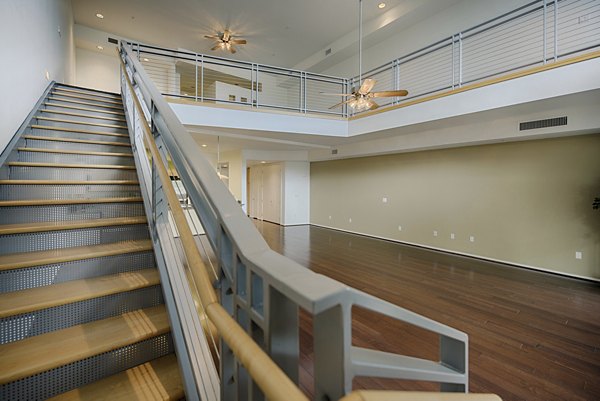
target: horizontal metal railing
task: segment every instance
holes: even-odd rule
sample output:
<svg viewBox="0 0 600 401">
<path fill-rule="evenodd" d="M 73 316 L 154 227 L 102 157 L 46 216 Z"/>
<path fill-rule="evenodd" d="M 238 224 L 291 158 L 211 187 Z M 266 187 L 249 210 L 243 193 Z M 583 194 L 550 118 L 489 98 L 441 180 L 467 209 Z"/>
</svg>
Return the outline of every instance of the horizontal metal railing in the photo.
<svg viewBox="0 0 600 401">
<path fill-rule="evenodd" d="M 408 97 L 378 98 L 379 106 L 389 106 L 443 92 L 520 70 L 557 61 L 564 58 L 600 48 L 600 3 L 596 0 L 535 0 L 514 10 L 438 41 L 421 49 L 396 58 L 363 74 L 363 79 L 370 78 L 378 81 L 373 90 L 407 89 L 409 93 Z M 202 102 L 310 113 L 328 114 L 346 117 L 355 114 L 347 107 L 329 110 L 340 99 L 324 95 L 320 92 L 344 93 L 359 85 L 358 77 L 344 78 L 176 50 L 172 50 L 136 43 L 130 43 L 144 67 L 164 96 Z"/>
<path fill-rule="evenodd" d="M 128 45 L 120 46 L 124 64 L 122 84 L 130 120 L 134 121 L 136 159 L 147 190 L 145 202 L 155 244 L 163 261 L 161 270 L 172 270 L 163 277 L 172 286 L 173 307 L 169 311 L 171 316 L 178 316 L 174 326 L 181 328 L 176 336 L 187 390 L 213 394 L 217 386 L 223 400 L 262 399 L 265 397 L 273 400 L 303 399 L 304 396 L 292 383 L 299 379 L 300 344 L 299 343 L 299 309 L 302 308 L 313 316 L 314 386 L 316 399 L 338 399 L 352 390 L 352 378 L 364 371 L 365 357 L 378 368 L 368 368 L 368 375 L 442 382 L 442 391 L 468 391 L 468 335 L 315 273 L 271 250 L 201 152 L 146 73 Z M 360 307 L 411 324 L 439 335 L 439 359 L 434 362 L 351 346 L 353 307 Z M 206 351 L 215 334 L 210 330 L 201 330 L 202 315 L 207 316 L 220 336 L 217 359 L 221 379 L 213 385 L 209 368 L 208 381 L 211 393 L 201 385 L 210 357 Z M 192 203 L 183 210 L 184 218 L 168 176 L 178 176 L 185 189 L 177 191 L 188 195 Z M 214 253 L 217 281 L 208 267 L 207 254 Z M 202 227 L 191 227 L 207 236 L 194 236 L 190 227 L 198 217 Z M 218 304 L 212 286 L 219 288 Z M 210 245 L 200 251 L 204 239 Z M 193 351 L 197 348 L 203 351 L 203 357 Z"/>
</svg>

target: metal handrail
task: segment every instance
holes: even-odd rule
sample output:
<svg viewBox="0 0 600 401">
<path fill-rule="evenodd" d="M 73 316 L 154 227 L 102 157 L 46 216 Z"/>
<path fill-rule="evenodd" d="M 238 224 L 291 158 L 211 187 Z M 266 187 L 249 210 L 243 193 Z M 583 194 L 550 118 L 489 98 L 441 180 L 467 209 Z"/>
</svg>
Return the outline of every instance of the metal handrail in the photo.
<svg viewBox="0 0 600 401">
<path fill-rule="evenodd" d="M 193 280 L 199 294 L 202 305 L 212 323 L 214 324 L 224 340 L 242 364 L 248 371 L 268 399 L 277 400 L 287 400 L 308 401 L 306 397 L 268 356 L 236 322 L 219 303 L 218 298 L 211 284 L 211 279 L 194 240 L 193 236 L 165 166 L 166 161 L 162 157 L 153 136 L 152 131 L 147 121 L 141 119 L 142 128 L 145 132 L 144 139 L 152 157 L 171 211 L 175 220 L 175 224 L 180 235 L 183 249 L 192 273 Z M 143 109 L 138 98 L 133 96 L 135 106 L 140 116 L 144 115 Z M 135 93 L 133 84 L 127 73 L 124 73 L 130 90 Z M 119 57 L 124 70 L 127 70 L 123 60 Z"/>
<path fill-rule="evenodd" d="M 383 89 L 408 89 L 410 97 L 401 98 L 397 97 L 384 100 L 379 106 L 396 105 L 468 84 L 503 75 L 532 66 L 554 62 L 573 54 L 591 51 L 600 47 L 600 25 L 595 17 L 583 23 L 572 17 L 572 12 L 581 12 L 583 16 L 600 13 L 600 3 L 594 0 L 535 0 L 496 17 L 444 38 L 422 48 L 403 55 L 363 73 L 363 77 L 376 78 Z M 256 108 L 260 107 L 289 110 L 304 113 L 330 114 L 345 117 L 363 115 L 369 111 L 355 113 L 345 105 L 342 109 L 328 110 L 337 100 L 321 96 L 320 92 L 348 92 L 357 84 L 358 76 L 348 78 L 305 72 L 296 69 L 279 67 L 178 50 L 172 50 L 136 43 L 130 43 L 139 53 L 184 60 L 196 64 L 195 95 L 185 94 L 179 89 L 175 90 L 170 86 L 163 91 L 164 95 L 200 101 L 240 104 Z M 242 78 L 251 82 L 250 93 L 246 101 L 232 100 L 205 95 L 202 77 L 205 66 L 215 65 L 243 71 L 249 76 Z M 272 83 L 272 89 L 259 95 L 258 86 L 262 79 L 268 81 L 263 74 L 275 76 L 282 73 L 293 79 L 294 85 L 291 91 L 287 92 L 285 86 Z M 489 65 L 481 65 L 480 45 L 494 52 Z M 432 68 L 436 71 L 421 82 L 413 79 L 424 69 Z M 487 39 L 489 32 L 499 30 L 503 33 L 492 42 Z M 528 30 L 527 35 L 519 36 L 513 33 L 515 28 Z M 577 31 L 575 42 L 560 46 L 570 40 L 571 31 Z M 504 58 L 506 52 L 499 50 L 502 46 L 512 57 Z"/>
<path fill-rule="evenodd" d="M 173 111 L 154 85 L 129 47 L 123 43 L 121 51 L 132 71 L 132 76 L 150 115 L 154 132 L 159 135 L 198 215 L 221 268 L 220 291 L 224 311 L 210 306 L 205 310 L 211 320 L 227 319 L 222 314 L 234 315 L 234 319 L 245 324 L 241 331 L 253 332 L 254 327 L 264 330 L 265 350 L 289 377 L 298 378 L 298 307 L 302 308 L 313 315 L 315 351 L 315 389 L 318 398 L 326 397 L 336 399 L 351 391 L 354 351 L 349 339 L 352 331 L 352 306 L 360 306 L 436 333 L 440 336 L 440 361 L 456 374 L 450 383 L 441 384 L 444 391 L 468 391 L 468 339 L 466 334 L 344 285 L 327 277 L 315 273 L 271 250 L 253 224 L 245 215 L 206 159 L 202 155 L 196 143 L 179 121 Z M 220 361 L 223 374 L 231 374 L 233 367 L 222 357 Z M 220 327 L 222 346 L 227 347 L 231 339 Z M 229 383 L 234 383 L 229 376 L 223 378 L 222 391 L 227 394 Z M 407 367 L 401 371 L 419 375 L 418 370 Z M 438 376 L 430 380 L 445 382 L 445 377 Z M 237 355 L 238 361 L 244 363 L 243 358 L 250 356 Z M 226 348 L 221 355 L 227 356 Z M 338 339 L 332 344 L 331 338 Z"/>
</svg>

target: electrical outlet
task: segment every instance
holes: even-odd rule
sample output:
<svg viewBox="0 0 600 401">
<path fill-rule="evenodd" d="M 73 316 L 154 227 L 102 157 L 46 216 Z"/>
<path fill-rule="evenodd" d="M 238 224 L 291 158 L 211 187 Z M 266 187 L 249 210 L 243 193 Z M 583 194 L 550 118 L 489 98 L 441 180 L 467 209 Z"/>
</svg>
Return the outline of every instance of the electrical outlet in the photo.
<svg viewBox="0 0 600 401">
<path fill-rule="evenodd" d="M 388 202 L 388 198 L 387 197 L 383 197 L 382 200 L 383 203 L 387 203 Z"/>
<path fill-rule="evenodd" d="M 433 231 L 433 236 L 436 237 L 438 236 L 438 231 L 436 230 Z"/>
<path fill-rule="evenodd" d="M 450 234 L 450 239 L 454 240 L 455 238 L 455 234 L 453 233 Z"/>
<path fill-rule="evenodd" d="M 402 227 L 400 224 L 398 227 L 398 231 L 402 231 Z"/>
<path fill-rule="evenodd" d="M 575 254 L 575 258 L 579 260 L 583 259 L 582 258 L 582 252 L 580 251 L 576 251 Z"/>
<path fill-rule="evenodd" d="M 469 239 L 470 242 L 475 242 L 475 237 L 474 236 L 470 236 Z"/>
</svg>

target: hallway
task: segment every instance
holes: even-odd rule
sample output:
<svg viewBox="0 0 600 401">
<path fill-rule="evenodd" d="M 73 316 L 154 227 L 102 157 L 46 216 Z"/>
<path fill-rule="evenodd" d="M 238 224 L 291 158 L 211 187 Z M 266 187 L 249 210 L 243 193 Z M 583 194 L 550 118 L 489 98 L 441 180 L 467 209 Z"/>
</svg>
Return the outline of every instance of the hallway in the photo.
<svg viewBox="0 0 600 401">
<path fill-rule="evenodd" d="M 315 271 L 467 333 L 470 338 L 470 391 L 496 393 L 504 400 L 591 400 L 600 398 L 600 321 L 600 284 L 483 261 L 445 254 L 395 243 L 313 226 L 297 226 L 285 227 L 255 220 L 256 226 L 274 250 Z M 433 359 L 438 357 L 434 334 L 408 326 L 403 327 L 390 319 L 365 311 L 355 311 L 355 327 L 361 328 L 353 333 L 353 345 L 377 347 L 384 350 Z M 311 395 L 311 317 L 303 313 L 301 319 L 302 367 L 300 377 L 302 387 Z M 411 383 L 381 379 L 362 378 L 355 380 L 355 387 L 422 390 L 435 390 L 438 385 L 427 383 Z"/>
</svg>

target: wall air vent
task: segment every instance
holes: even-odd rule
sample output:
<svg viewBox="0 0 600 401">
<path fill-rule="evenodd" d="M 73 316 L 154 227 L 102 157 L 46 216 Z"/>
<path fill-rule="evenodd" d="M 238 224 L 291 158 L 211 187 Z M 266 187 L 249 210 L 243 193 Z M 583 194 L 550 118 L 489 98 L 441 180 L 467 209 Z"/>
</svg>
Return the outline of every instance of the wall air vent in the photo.
<svg viewBox="0 0 600 401">
<path fill-rule="evenodd" d="M 546 128 L 550 127 L 561 126 L 567 125 L 567 116 L 559 117 L 541 120 L 531 121 L 527 122 L 523 122 L 519 124 L 519 130 L 522 131 L 526 130 Z"/>
<path fill-rule="evenodd" d="M 118 40 L 113 38 L 110 38 L 109 36 L 108 41 L 108 42 L 114 44 L 118 44 Z"/>
<path fill-rule="evenodd" d="M 331 152 L 332 155 L 337 155 L 338 153 L 338 149 L 332 149 Z"/>
<path fill-rule="evenodd" d="M 325 51 L 325 56 L 328 56 L 330 53 L 331 55 L 332 49 L 330 48 Z"/>
</svg>

